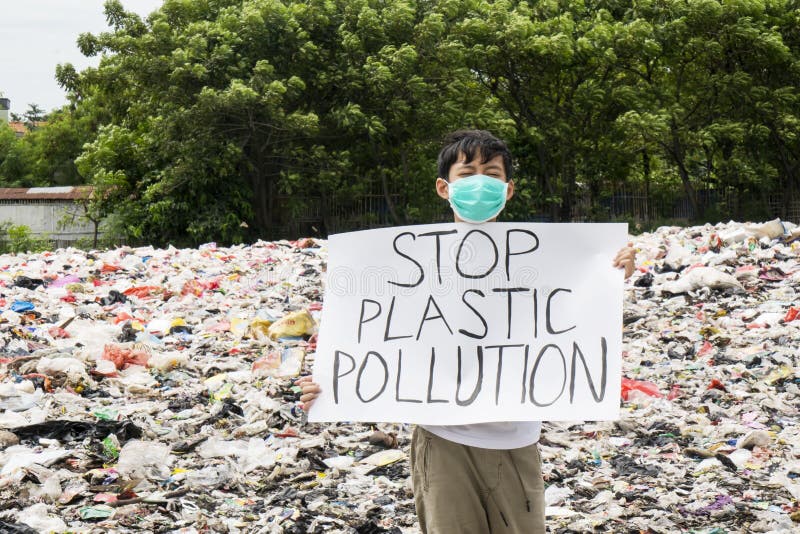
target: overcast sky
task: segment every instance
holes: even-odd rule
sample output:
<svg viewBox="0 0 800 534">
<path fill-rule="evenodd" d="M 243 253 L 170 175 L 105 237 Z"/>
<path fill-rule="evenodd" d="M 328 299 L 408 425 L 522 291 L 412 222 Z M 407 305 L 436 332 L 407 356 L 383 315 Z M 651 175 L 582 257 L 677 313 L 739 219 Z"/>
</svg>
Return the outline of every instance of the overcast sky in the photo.
<svg viewBox="0 0 800 534">
<path fill-rule="evenodd" d="M 47 111 L 60 107 L 66 103 L 66 96 L 55 80 L 55 68 L 58 63 L 72 63 L 78 70 L 98 64 L 99 57 L 87 58 L 81 55 L 76 44 L 77 37 L 84 32 L 98 33 L 108 29 L 103 12 L 104 0 L 5 0 L 0 3 L 0 93 L 11 100 L 11 111 L 22 114 L 30 103 L 35 103 Z M 126 9 L 145 16 L 160 6 L 164 0 L 121 0 Z"/>
</svg>

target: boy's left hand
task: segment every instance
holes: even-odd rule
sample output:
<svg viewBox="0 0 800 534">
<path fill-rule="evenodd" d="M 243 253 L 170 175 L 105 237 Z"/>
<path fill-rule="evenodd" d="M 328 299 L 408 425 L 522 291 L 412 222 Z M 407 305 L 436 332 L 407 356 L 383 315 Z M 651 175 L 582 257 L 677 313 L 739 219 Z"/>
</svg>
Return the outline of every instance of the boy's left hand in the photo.
<svg viewBox="0 0 800 534">
<path fill-rule="evenodd" d="M 633 273 L 635 269 L 635 258 L 636 252 L 631 243 L 628 243 L 627 246 L 619 250 L 614 260 L 613 267 L 620 268 L 624 268 L 625 274 L 625 279 L 629 278 Z"/>
<path fill-rule="evenodd" d="M 299 378 L 294 381 L 302 390 L 302 394 L 300 398 L 300 408 L 306 412 L 308 412 L 314 402 L 321 392 L 321 388 L 318 383 L 313 382 L 313 378 L 310 376 L 304 376 Z"/>
</svg>

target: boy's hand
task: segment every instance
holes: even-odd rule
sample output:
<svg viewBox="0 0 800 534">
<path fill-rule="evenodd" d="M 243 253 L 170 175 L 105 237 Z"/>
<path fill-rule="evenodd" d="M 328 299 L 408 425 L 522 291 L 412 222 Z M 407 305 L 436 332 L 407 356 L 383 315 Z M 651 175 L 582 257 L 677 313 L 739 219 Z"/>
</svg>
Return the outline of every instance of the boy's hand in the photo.
<svg viewBox="0 0 800 534">
<path fill-rule="evenodd" d="M 307 412 L 308 412 L 315 400 L 321 392 L 319 384 L 313 382 L 312 376 L 304 376 L 294 381 L 296 385 L 300 386 L 302 390 L 302 394 L 300 398 L 300 408 Z"/>
<path fill-rule="evenodd" d="M 614 260 L 614 267 L 619 268 L 624 268 L 625 274 L 625 279 L 629 278 L 633 273 L 635 269 L 635 256 L 636 252 L 631 243 L 628 243 L 627 246 L 622 248 L 617 254 Z"/>
</svg>

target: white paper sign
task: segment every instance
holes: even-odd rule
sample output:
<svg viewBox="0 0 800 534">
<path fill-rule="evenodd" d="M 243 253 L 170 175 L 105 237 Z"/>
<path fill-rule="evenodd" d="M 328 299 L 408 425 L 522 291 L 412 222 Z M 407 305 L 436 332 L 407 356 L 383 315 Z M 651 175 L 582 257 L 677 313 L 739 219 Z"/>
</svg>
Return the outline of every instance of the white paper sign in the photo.
<svg viewBox="0 0 800 534">
<path fill-rule="evenodd" d="M 328 240 L 329 254 L 325 295 L 313 375 L 323 391 L 309 412 L 309 421 L 380 421 L 443 425 L 499 421 L 564 420 L 610 420 L 618 417 L 620 399 L 623 273 L 611 265 L 616 252 L 627 242 L 626 224 L 452 223 L 388 228 L 334 235 Z"/>
</svg>

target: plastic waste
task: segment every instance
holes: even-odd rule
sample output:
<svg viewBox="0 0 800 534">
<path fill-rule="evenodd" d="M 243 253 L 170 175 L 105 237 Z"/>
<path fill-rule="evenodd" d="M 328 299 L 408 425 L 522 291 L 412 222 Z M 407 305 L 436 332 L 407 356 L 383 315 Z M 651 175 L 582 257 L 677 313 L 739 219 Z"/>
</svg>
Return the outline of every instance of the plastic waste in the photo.
<svg viewBox="0 0 800 534">
<path fill-rule="evenodd" d="M 14 279 L 14 286 L 31 290 L 35 289 L 40 286 L 44 286 L 44 281 L 39 278 L 30 278 L 26 276 L 19 276 Z"/>
<path fill-rule="evenodd" d="M 252 369 L 255 375 L 259 376 L 286 377 L 291 377 L 298 376 L 301 370 L 306 351 L 299 347 L 286 348 L 279 352 L 273 351 L 258 359 L 253 364 Z"/>
<path fill-rule="evenodd" d="M 770 240 L 776 239 L 787 233 L 784 225 L 779 218 L 762 224 L 750 225 L 746 225 L 745 228 L 751 235 L 757 238 L 766 238 Z"/>
<path fill-rule="evenodd" d="M 309 239 L 222 247 L 211 244 L 193 249 L 140 247 L 88 252 L 72 249 L 6 256 L 0 267 L 0 457 L 0 491 L 6 495 L 0 531 L 43 531 L 22 522 L 30 506 L 44 529 L 67 523 L 68 531 L 151 532 L 418 532 L 407 460 L 412 424 L 309 424 L 297 404 L 299 393 L 292 376 L 312 372 L 325 275 L 326 241 Z M 617 421 L 545 422 L 539 445 L 546 482 L 548 525 L 553 532 L 792 532 L 797 529 L 800 488 L 797 351 L 800 268 L 800 229 L 783 220 L 781 235 L 775 223 L 729 223 L 690 227 L 666 227 L 630 238 L 638 251 L 638 267 L 624 293 L 623 386 L 628 392 Z M 16 300 L 34 305 L 19 313 L 10 309 Z M 678 283 L 681 294 L 662 290 Z"/>
<path fill-rule="evenodd" d="M 18 516 L 18 520 L 39 532 L 54 532 L 59 533 L 67 531 L 68 527 L 64 521 L 54 514 L 50 513 L 46 504 L 41 503 L 32 505 L 20 512 Z"/>
<path fill-rule="evenodd" d="M 658 387 L 654 382 L 634 380 L 623 377 L 622 380 L 622 391 L 621 395 L 623 400 L 629 400 L 630 393 L 633 391 L 641 392 L 648 396 L 661 398 L 663 396 L 659 391 Z"/>
<path fill-rule="evenodd" d="M 9 534 L 38 534 L 38 531 L 27 525 L 23 523 L 0 520 L 0 531 Z"/>
<path fill-rule="evenodd" d="M 36 365 L 36 372 L 51 376 L 62 374 L 69 376 L 72 382 L 80 381 L 83 377 L 88 378 L 84 362 L 75 358 L 67 357 L 58 357 L 52 358 L 42 357 Z"/>
<path fill-rule="evenodd" d="M 16 313 L 23 313 L 29 311 L 34 310 L 35 307 L 33 303 L 28 301 L 16 300 L 10 305 L 10 310 Z"/>
<path fill-rule="evenodd" d="M 149 441 L 131 440 L 126 443 L 119 452 L 116 470 L 123 475 L 131 477 L 161 480 L 168 478 L 170 473 L 169 467 L 173 461 L 170 455 L 170 447 L 162 443 Z"/>
<path fill-rule="evenodd" d="M 75 284 L 80 283 L 81 279 L 75 275 L 65 275 L 58 278 L 54 280 L 49 284 L 48 289 L 53 288 L 64 288 L 70 284 Z"/>
<path fill-rule="evenodd" d="M 133 365 L 146 366 L 151 356 L 144 350 L 122 345 L 108 344 L 103 349 L 102 359 L 112 362 L 118 370 L 126 369 Z"/>
<path fill-rule="evenodd" d="M 118 303 L 123 303 L 127 302 L 127 298 L 125 294 L 119 292 L 119 291 L 111 289 L 107 296 L 100 299 L 100 303 L 104 306 L 109 306 Z"/>
<path fill-rule="evenodd" d="M 33 382 L 27 380 L 15 383 L 0 383 L 0 409 L 15 412 L 24 412 L 42 403 L 44 395 L 43 391 L 34 387 Z"/>
<path fill-rule="evenodd" d="M 396 449 L 388 449 L 388 450 L 377 452 L 363 459 L 362 463 L 368 464 L 379 467 L 393 463 L 406 458 L 406 454 L 402 450 Z"/>
<path fill-rule="evenodd" d="M 289 337 L 309 336 L 314 333 L 315 327 L 314 319 L 311 316 L 308 311 L 304 310 L 290 313 L 280 319 L 268 327 L 269 338 L 274 339 Z"/>
<path fill-rule="evenodd" d="M 189 359 L 187 354 L 174 351 L 176 352 L 162 352 L 151 354 L 147 360 L 147 366 L 154 369 L 164 372 L 174 368 L 186 366 L 188 363 Z"/>
<path fill-rule="evenodd" d="M 323 462 L 327 467 L 336 469 L 343 470 L 347 469 L 351 467 L 355 461 L 355 458 L 351 456 L 337 456 L 324 459 Z"/>
<path fill-rule="evenodd" d="M 733 276 L 710 267 L 698 267 L 688 271 L 676 281 L 672 282 L 667 282 L 661 285 L 661 291 L 673 294 L 678 294 L 687 293 L 701 288 L 744 291 L 744 289 L 740 282 Z"/>
</svg>

